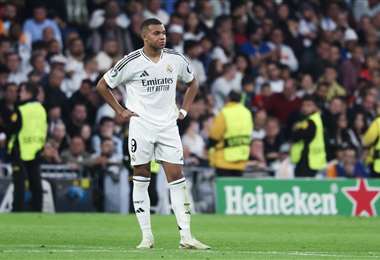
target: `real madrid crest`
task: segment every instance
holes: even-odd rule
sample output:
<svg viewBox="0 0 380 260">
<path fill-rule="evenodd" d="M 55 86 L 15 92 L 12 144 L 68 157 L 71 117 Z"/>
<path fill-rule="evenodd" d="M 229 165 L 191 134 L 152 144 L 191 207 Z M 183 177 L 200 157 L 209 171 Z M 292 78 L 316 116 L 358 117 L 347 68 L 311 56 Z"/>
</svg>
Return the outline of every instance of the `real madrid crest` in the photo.
<svg viewBox="0 0 380 260">
<path fill-rule="evenodd" d="M 168 64 L 166 68 L 167 71 L 171 73 L 173 72 L 173 68 Z"/>
</svg>

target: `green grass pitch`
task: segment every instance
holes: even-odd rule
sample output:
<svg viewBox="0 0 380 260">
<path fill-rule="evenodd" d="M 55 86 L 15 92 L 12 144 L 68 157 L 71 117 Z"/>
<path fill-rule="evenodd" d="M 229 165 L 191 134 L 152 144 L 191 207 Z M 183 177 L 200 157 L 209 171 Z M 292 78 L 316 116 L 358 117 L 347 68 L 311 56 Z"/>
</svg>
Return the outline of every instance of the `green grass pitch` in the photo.
<svg viewBox="0 0 380 260">
<path fill-rule="evenodd" d="M 135 215 L 96 214 L 0 214 L 0 259 L 155 259 L 311 259 L 380 259 L 380 218 L 325 217 L 245 216 L 198 215 L 192 216 L 192 226 L 193 234 L 200 240 L 212 246 L 212 250 L 205 251 L 183 250 L 178 249 L 179 238 L 174 216 L 152 216 L 152 224 L 156 242 L 154 250 L 136 250 L 135 247 L 141 239 Z"/>
</svg>

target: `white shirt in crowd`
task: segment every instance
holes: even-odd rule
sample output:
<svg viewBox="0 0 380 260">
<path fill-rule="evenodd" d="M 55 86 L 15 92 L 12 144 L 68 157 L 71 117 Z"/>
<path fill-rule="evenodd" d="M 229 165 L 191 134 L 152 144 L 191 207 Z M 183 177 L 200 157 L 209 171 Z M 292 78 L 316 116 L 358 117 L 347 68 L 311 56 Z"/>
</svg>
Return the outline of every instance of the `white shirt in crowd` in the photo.
<svg viewBox="0 0 380 260">
<path fill-rule="evenodd" d="M 281 93 L 283 91 L 284 85 L 284 81 L 281 79 L 277 79 L 279 80 L 270 80 L 269 82 L 272 93 Z"/>
<path fill-rule="evenodd" d="M 201 85 L 206 82 L 207 79 L 204 67 L 202 63 L 197 59 L 190 59 L 190 63 L 192 67 L 193 68 L 195 73 L 195 77 L 198 83 Z"/>
<path fill-rule="evenodd" d="M 169 18 L 170 18 L 166 11 L 165 11 L 161 9 L 156 13 L 150 12 L 149 10 L 145 10 L 143 14 L 145 19 L 154 18 L 158 19 L 159 20 L 165 25 L 167 25 L 169 22 Z"/>
<path fill-rule="evenodd" d="M 242 73 L 238 72 L 236 72 L 236 74 L 234 78 L 230 81 L 226 80 L 226 78 L 222 76 L 217 78 L 214 82 L 211 87 L 211 91 L 215 99 L 215 105 L 214 109 L 217 111 L 220 111 L 224 105 L 226 99 L 229 93 L 233 90 L 237 92 L 241 92 L 242 88 L 241 84 L 242 76 L 243 78 Z"/>
<path fill-rule="evenodd" d="M 293 51 L 289 46 L 282 44 L 278 47 L 280 47 L 281 53 L 280 63 L 285 65 L 289 67 L 291 70 L 292 71 L 297 71 L 298 69 L 298 61 Z M 270 42 L 269 44 L 268 42 L 269 47 L 273 50 L 277 47 L 276 45 Z"/>
</svg>

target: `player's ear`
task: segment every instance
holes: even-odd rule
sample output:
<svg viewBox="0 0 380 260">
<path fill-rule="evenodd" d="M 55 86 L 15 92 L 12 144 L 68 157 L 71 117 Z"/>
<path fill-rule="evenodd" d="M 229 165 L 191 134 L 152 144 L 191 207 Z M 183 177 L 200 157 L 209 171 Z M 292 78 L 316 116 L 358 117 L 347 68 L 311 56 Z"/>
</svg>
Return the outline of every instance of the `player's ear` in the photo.
<svg viewBox="0 0 380 260">
<path fill-rule="evenodd" d="M 147 28 L 145 27 L 144 26 L 141 30 L 140 36 L 142 40 L 144 40 L 147 32 Z"/>
</svg>

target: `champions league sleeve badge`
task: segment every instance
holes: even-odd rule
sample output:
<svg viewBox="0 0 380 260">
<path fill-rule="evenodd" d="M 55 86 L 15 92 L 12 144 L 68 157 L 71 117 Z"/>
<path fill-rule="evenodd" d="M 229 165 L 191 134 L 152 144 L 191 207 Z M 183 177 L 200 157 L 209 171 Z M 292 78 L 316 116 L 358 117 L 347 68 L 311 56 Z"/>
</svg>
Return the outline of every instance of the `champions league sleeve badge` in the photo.
<svg viewBox="0 0 380 260">
<path fill-rule="evenodd" d="M 118 70 L 114 67 L 113 67 L 110 73 L 111 78 L 112 77 L 116 77 L 118 74 Z"/>
</svg>

